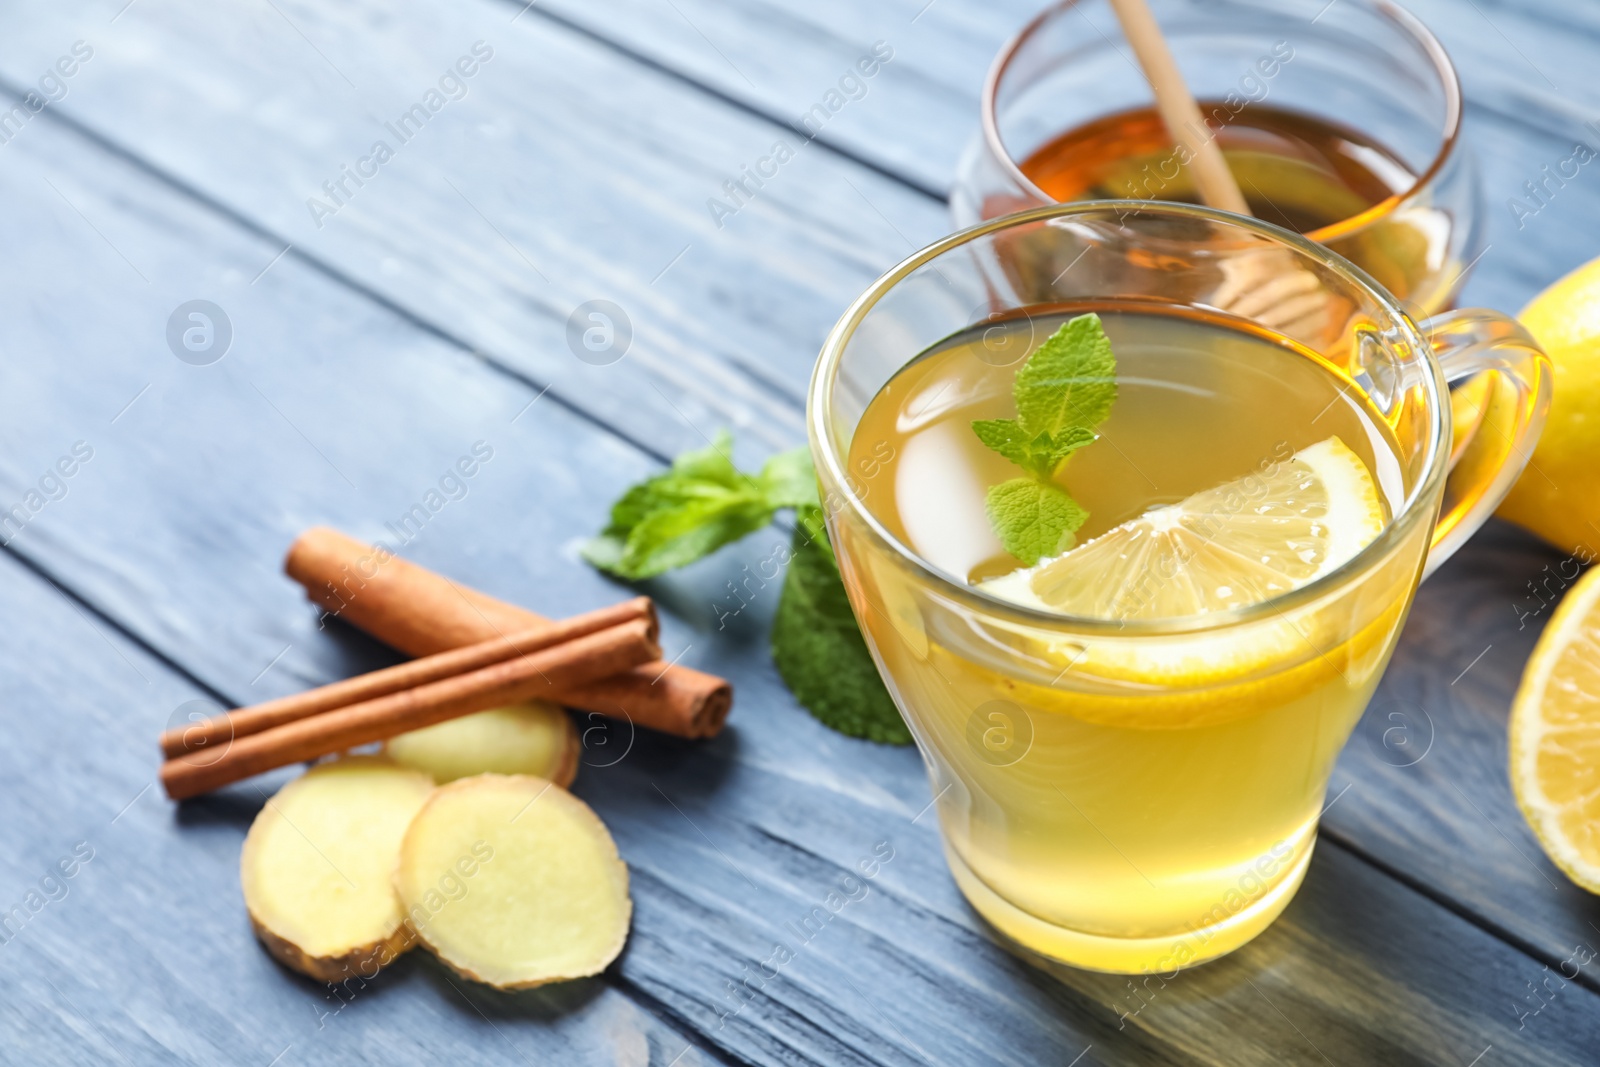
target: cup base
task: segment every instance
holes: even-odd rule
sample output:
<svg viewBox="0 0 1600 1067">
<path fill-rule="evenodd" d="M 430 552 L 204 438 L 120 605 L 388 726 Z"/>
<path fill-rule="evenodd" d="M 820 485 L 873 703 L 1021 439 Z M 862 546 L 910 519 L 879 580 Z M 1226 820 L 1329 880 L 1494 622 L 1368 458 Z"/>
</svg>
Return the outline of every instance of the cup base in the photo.
<svg viewBox="0 0 1600 1067">
<path fill-rule="evenodd" d="M 1000 897 L 965 864 L 952 848 L 945 847 L 946 857 L 956 883 L 971 906 L 1002 936 L 1012 950 L 1046 971 L 1057 965 L 1116 974 L 1167 974 L 1226 955 L 1257 936 L 1280 915 L 1302 883 L 1316 839 L 1312 837 L 1293 868 L 1265 894 L 1226 919 L 1212 925 L 1178 933 L 1144 938 L 1119 938 L 1087 933 L 1040 920 Z"/>
</svg>

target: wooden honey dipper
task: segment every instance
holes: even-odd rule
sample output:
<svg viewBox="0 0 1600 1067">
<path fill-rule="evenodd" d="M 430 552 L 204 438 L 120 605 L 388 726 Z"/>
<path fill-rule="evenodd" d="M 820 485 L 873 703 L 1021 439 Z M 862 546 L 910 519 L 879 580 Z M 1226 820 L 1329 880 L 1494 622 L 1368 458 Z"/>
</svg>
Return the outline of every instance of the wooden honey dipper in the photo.
<svg viewBox="0 0 1600 1067">
<path fill-rule="evenodd" d="M 1189 168 L 1205 205 L 1245 216 L 1253 215 L 1214 137 L 1187 135 L 1208 128 L 1146 0 L 1109 0 L 1155 96 L 1159 113 L 1175 143 L 1190 150 Z M 1223 283 L 1213 292 L 1210 302 L 1220 309 L 1250 319 L 1306 342 L 1321 337 L 1330 317 L 1329 299 L 1318 278 L 1281 249 L 1265 248 L 1222 260 Z"/>
</svg>

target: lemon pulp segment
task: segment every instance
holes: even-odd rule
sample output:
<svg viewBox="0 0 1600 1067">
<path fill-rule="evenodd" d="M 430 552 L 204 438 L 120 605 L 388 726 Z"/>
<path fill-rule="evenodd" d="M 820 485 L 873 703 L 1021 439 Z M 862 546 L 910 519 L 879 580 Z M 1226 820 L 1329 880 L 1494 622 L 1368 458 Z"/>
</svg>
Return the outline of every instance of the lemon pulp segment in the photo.
<svg viewBox="0 0 1600 1067">
<path fill-rule="evenodd" d="M 1146 513 L 1039 565 L 981 583 L 979 588 L 997 597 L 1044 610 L 1109 619 L 1173 618 L 1248 606 L 1291 591 L 1344 564 L 1376 536 L 1385 523 L 1384 510 L 1374 480 L 1362 460 L 1336 436 L 1300 450 L 1288 460 Z"/>
</svg>

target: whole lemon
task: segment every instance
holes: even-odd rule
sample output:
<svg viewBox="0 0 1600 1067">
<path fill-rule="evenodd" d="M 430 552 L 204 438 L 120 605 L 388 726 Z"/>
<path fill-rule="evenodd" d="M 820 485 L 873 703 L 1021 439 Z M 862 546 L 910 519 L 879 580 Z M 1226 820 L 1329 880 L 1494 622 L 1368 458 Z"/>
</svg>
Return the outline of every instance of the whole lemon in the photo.
<svg viewBox="0 0 1600 1067">
<path fill-rule="evenodd" d="M 1547 422 L 1529 465 L 1497 512 L 1565 550 L 1590 554 L 1600 545 L 1600 258 L 1563 277 L 1539 294 L 1519 315 L 1520 321 L 1548 353 L 1553 365 L 1553 394 Z"/>
</svg>

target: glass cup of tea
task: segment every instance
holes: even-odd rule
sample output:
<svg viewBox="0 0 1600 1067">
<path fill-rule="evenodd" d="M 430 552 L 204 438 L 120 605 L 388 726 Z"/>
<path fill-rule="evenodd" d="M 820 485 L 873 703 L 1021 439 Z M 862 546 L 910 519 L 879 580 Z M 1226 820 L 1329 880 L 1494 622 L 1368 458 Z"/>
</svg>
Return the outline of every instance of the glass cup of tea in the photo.
<svg viewBox="0 0 1600 1067">
<path fill-rule="evenodd" d="M 1216 139 L 1254 215 L 1327 245 L 1378 280 L 1419 318 L 1450 307 L 1481 249 L 1481 198 L 1476 170 L 1459 140 L 1463 103 L 1457 74 L 1440 43 L 1416 18 L 1387 0 L 1151 0 L 1151 8 L 1202 111 L 1208 129 L 1193 134 Z M 1153 96 L 1106 0 L 1064 0 L 1041 13 L 997 55 L 982 93 L 980 133 L 962 159 L 950 203 L 958 227 L 1053 202 L 1123 198 L 1200 202 L 1183 157 L 1155 110 Z"/>
<path fill-rule="evenodd" d="M 995 219 L 938 241 L 888 272 L 854 303 L 826 340 L 808 392 L 808 428 L 832 543 L 859 627 L 926 760 L 949 864 L 966 899 L 1006 939 L 1046 959 L 1109 972 L 1168 972 L 1231 951 L 1263 930 L 1289 902 L 1306 870 L 1331 768 L 1380 679 L 1420 581 L 1488 517 L 1523 468 L 1549 405 L 1549 361 L 1514 320 L 1489 310 L 1456 310 L 1418 324 L 1381 285 L 1326 247 L 1260 221 L 1178 203 L 1103 201 L 1056 205 Z M 1053 477 L 1088 513 L 1071 551 L 1031 568 L 1008 553 L 987 510 L 988 491 L 1022 471 L 974 432 L 974 422 L 1020 416 L 1019 371 L 1061 325 L 1094 313 L 1116 359 L 1107 417 Z M 1264 259 L 1321 302 L 1287 327 L 1233 295 Z M 1485 385 L 1467 439 L 1454 441 L 1450 382 L 1472 376 Z M 1164 555 L 1147 547 L 1157 535 L 1189 548 Z"/>
</svg>

